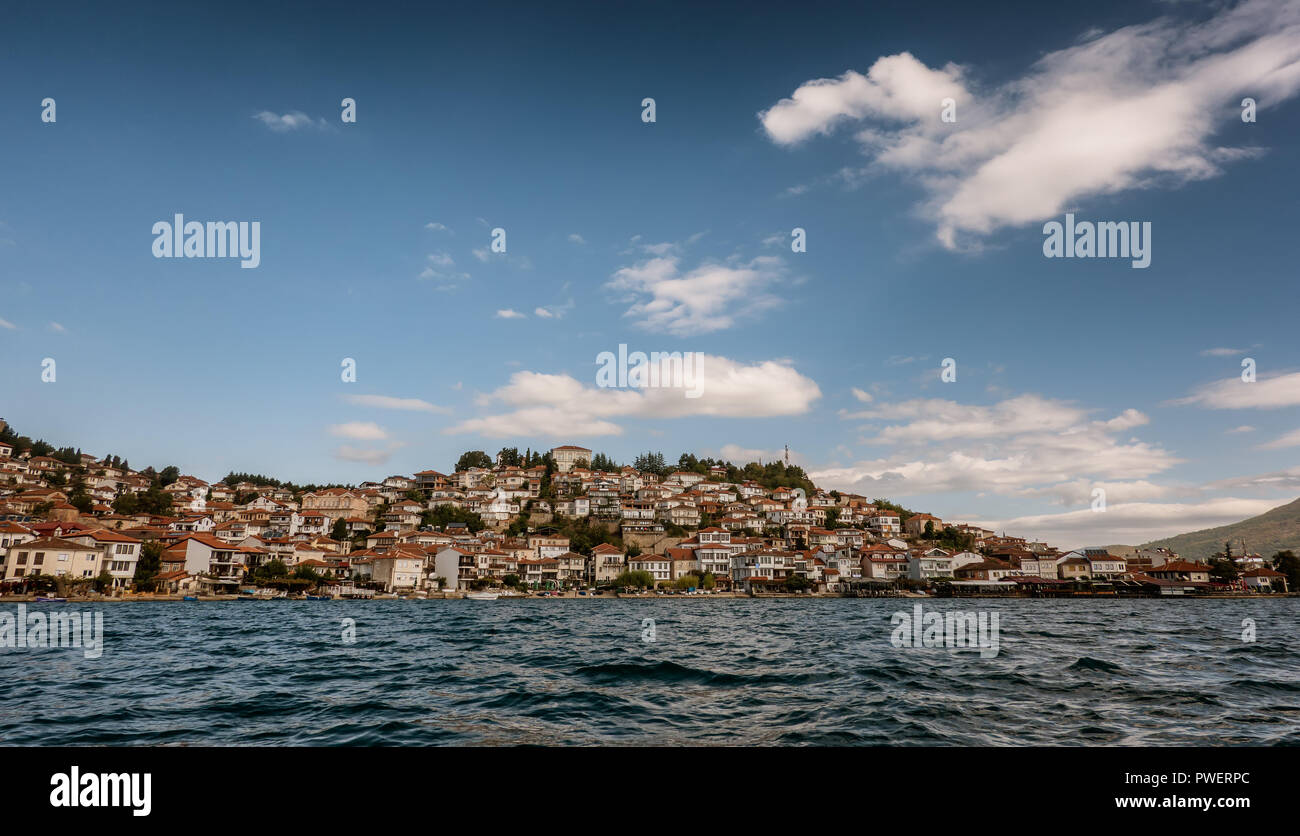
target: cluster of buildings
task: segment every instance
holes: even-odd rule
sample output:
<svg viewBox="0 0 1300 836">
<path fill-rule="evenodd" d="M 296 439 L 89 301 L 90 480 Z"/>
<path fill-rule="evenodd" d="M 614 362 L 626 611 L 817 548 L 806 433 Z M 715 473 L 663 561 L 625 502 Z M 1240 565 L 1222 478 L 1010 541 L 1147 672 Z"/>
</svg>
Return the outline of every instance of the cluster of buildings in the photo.
<svg viewBox="0 0 1300 836">
<path fill-rule="evenodd" d="M 696 576 L 718 591 L 761 593 L 797 587 L 828 593 L 850 593 L 904 583 L 1042 589 L 1088 581 L 1176 594 L 1212 588 L 1208 567 L 1157 549 L 1119 557 L 1099 548 L 1062 552 L 1047 545 L 920 513 L 908 516 L 858 495 L 729 481 L 727 468 L 654 474 L 625 467 L 614 473 L 590 469 L 591 450 L 567 444 L 549 451 L 555 466 L 544 495 L 548 469 L 502 464 L 443 473 L 431 470 L 348 487 L 301 492 L 282 486 L 214 483 L 183 474 L 163 488 L 172 498 L 171 514 L 114 514 L 115 498 L 149 489 L 150 478 L 84 454 L 79 466 L 44 456 L 12 456 L 13 448 L 0 445 L 0 584 L 19 584 L 37 574 L 99 580 L 115 590 L 130 589 L 145 543 L 157 543 L 161 556 L 155 583 L 162 592 L 231 592 L 262 564 L 279 560 L 291 571 L 306 568 L 328 581 L 399 593 L 468 588 L 509 579 L 534 590 L 609 585 L 625 572 L 645 572 L 657 586 Z M 1286 579 L 1255 555 L 1239 558 L 1242 589 L 1284 591 Z M 589 519 L 624 545 L 604 543 L 582 553 L 571 550 L 563 522 Z M 475 533 L 465 523 L 425 526 L 426 513 L 448 506 L 477 514 L 486 526 Z M 51 486 L 48 475 L 73 470 L 92 503 L 88 509 L 71 506 L 67 488 Z M 944 530 L 968 549 L 944 548 L 935 543 Z"/>
</svg>

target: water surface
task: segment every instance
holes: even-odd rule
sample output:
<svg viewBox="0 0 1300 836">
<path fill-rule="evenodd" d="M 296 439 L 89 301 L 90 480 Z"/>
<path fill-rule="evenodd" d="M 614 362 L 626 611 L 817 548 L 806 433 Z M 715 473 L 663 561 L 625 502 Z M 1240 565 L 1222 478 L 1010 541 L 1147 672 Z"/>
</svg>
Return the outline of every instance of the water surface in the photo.
<svg viewBox="0 0 1300 836">
<path fill-rule="evenodd" d="M 0 649 L 0 743 L 27 745 L 500 745 L 765 745 L 914 744 L 937 745 L 1263 745 L 1300 743 L 1300 600 L 1073 601 L 976 599 L 924 601 L 926 609 L 998 612 L 1001 645 L 995 659 L 937 649 L 894 649 L 890 616 L 916 603 L 906 599 L 527 600 L 443 601 L 50 604 L 43 607 L 103 611 L 105 652 L 95 660 L 74 649 Z M 1243 618 L 1255 621 L 1256 642 L 1243 642 Z M 343 642 L 345 618 L 355 619 L 355 644 Z M 654 619 L 654 642 L 643 641 L 645 619 Z"/>
</svg>

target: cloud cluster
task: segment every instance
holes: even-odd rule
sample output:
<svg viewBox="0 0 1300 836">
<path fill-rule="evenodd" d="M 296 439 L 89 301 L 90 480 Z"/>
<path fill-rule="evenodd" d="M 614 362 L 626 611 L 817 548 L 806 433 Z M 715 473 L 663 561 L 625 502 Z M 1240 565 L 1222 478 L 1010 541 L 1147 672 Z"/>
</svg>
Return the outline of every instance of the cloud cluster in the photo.
<svg viewBox="0 0 1300 836">
<path fill-rule="evenodd" d="M 314 118 L 300 111 L 293 111 L 280 114 L 270 111 L 261 111 L 253 117 L 274 132 L 283 133 L 294 131 L 306 128 L 321 129 L 328 127 L 328 123 L 322 118 Z"/>
<path fill-rule="evenodd" d="M 889 454 L 845 467 L 831 467 L 813 473 L 815 482 L 871 496 L 910 496 L 949 492 L 988 492 L 1006 496 L 1045 497 L 1060 503 L 1086 503 L 1092 488 L 1102 483 L 1118 494 L 1110 499 L 1139 499 L 1162 495 L 1166 489 L 1146 481 L 1147 477 L 1163 472 L 1182 461 L 1159 446 L 1117 436 L 1149 421 L 1143 413 L 1130 408 L 1107 420 L 1093 420 L 1089 411 L 1067 402 L 1026 394 L 988 405 L 963 404 L 941 399 L 917 399 L 891 403 L 874 403 L 864 411 L 841 413 L 845 419 L 870 420 L 880 424 L 864 443 L 889 449 Z"/>
<path fill-rule="evenodd" d="M 380 426 L 373 422 L 350 422 L 341 424 L 332 425 L 329 429 L 331 435 L 357 440 L 386 440 L 388 436 L 387 432 Z"/>
<path fill-rule="evenodd" d="M 1279 504 L 1277 500 L 1226 497 L 1192 503 L 1159 503 L 1139 502 L 1108 504 L 1106 511 L 1098 513 L 1088 509 L 1064 513 L 991 520 L 971 520 L 976 524 L 998 531 L 1006 531 L 1042 540 L 1067 548 L 1089 545 L 1138 544 L 1195 530 L 1229 524 L 1263 513 Z"/>
<path fill-rule="evenodd" d="M 506 385 L 478 399 L 481 407 L 504 406 L 508 411 L 471 418 L 443 431 L 452 434 L 475 433 L 486 437 L 575 438 L 623 434 L 619 419 L 709 417 L 754 418 L 805 414 L 822 394 L 816 383 L 786 364 L 774 360 L 748 364 L 706 354 L 699 360 L 702 396 L 688 399 L 680 388 L 614 389 L 586 384 L 569 375 L 522 371 L 514 373 Z"/>
<path fill-rule="evenodd" d="M 1252 382 L 1245 382 L 1239 377 L 1232 377 L 1199 387 L 1186 397 L 1173 401 L 1177 405 L 1193 405 L 1215 409 L 1239 409 L 1248 408 L 1271 409 L 1300 405 L 1300 371 L 1261 376 Z"/>
<path fill-rule="evenodd" d="M 1215 131 L 1239 119 L 1241 98 L 1254 97 L 1261 109 L 1276 105 L 1300 91 L 1300 6 L 1287 0 L 1248 0 L 1198 22 L 1167 17 L 1093 36 L 1040 58 L 1023 76 L 990 90 L 971 91 L 965 70 L 951 64 L 934 70 L 908 53 L 881 57 L 863 74 L 850 70 L 839 78 L 810 80 L 758 116 L 768 136 L 777 144 L 792 145 L 851 123 L 857 126 L 855 137 L 875 168 L 911 174 L 928 194 L 920 211 L 936 224 L 938 240 L 949 249 L 1003 227 L 1022 226 L 1056 216 L 1087 197 L 1217 175 L 1223 163 L 1253 155 L 1253 150 L 1220 148 L 1212 139 Z M 941 100 L 956 100 L 957 122 L 941 121 Z"/>
<path fill-rule="evenodd" d="M 644 330 L 671 334 L 677 336 L 691 336 L 728 329 L 739 321 L 781 305 L 783 301 L 770 290 L 786 279 L 782 259 L 764 255 L 747 262 L 736 261 L 729 263 L 706 262 L 684 272 L 677 255 L 659 255 L 615 272 L 605 287 L 630 305 L 624 314 Z"/>
<path fill-rule="evenodd" d="M 353 405 L 392 410 L 425 412 L 437 414 L 448 414 L 452 411 L 446 407 L 441 407 L 420 399 L 410 398 L 403 398 L 380 395 L 345 395 L 344 400 Z"/>
</svg>

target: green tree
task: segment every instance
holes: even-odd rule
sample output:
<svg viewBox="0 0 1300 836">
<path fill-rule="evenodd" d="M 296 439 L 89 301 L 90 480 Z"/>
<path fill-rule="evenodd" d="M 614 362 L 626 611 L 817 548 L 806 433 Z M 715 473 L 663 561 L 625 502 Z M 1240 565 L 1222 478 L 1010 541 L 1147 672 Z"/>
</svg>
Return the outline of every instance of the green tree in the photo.
<svg viewBox="0 0 1300 836">
<path fill-rule="evenodd" d="M 344 542 L 348 540 L 347 524 L 344 518 L 339 518 L 333 524 L 331 532 L 331 538 L 337 541 Z"/>
<path fill-rule="evenodd" d="M 626 571 L 620 574 L 614 581 L 615 587 L 641 588 L 645 589 L 652 588 L 655 583 L 653 576 L 648 572 L 641 570 L 635 571 Z"/>
<path fill-rule="evenodd" d="M 653 473 L 662 476 L 667 472 L 667 467 L 664 455 L 660 452 L 646 452 L 636 457 L 633 464 L 634 468 L 641 472 Z"/>
<path fill-rule="evenodd" d="M 492 461 L 486 452 L 479 450 L 474 450 L 463 453 L 458 460 L 455 467 L 455 471 L 462 471 L 467 470 L 472 467 L 485 468 L 492 468 Z"/>
<path fill-rule="evenodd" d="M 1210 570 L 1209 572 L 1211 579 L 1221 583 L 1231 583 L 1236 581 L 1240 574 L 1238 569 L 1234 562 L 1224 558 L 1216 557 L 1210 560 Z"/>
<path fill-rule="evenodd" d="M 273 559 L 255 568 L 252 575 L 254 581 L 261 583 L 288 578 L 289 574 L 287 565 L 281 559 Z"/>
<path fill-rule="evenodd" d="M 449 522 L 463 522 L 471 532 L 479 532 L 486 526 L 480 515 L 455 506 L 445 505 L 423 512 L 421 516 L 422 525 L 444 529 Z"/>
<path fill-rule="evenodd" d="M 93 584 L 96 591 L 102 593 L 106 591 L 112 586 L 113 580 L 113 576 L 107 570 L 103 570 L 94 579 Z"/>
<path fill-rule="evenodd" d="M 1272 560 L 1274 569 L 1284 574 L 1287 580 L 1288 589 L 1293 592 L 1300 590 L 1300 560 L 1292 550 L 1284 550 L 1275 554 Z"/>
<path fill-rule="evenodd" d="M 801 592 L 809 589 L 812 585 L 810 581 L 802 575 L 792 574 L 785 579 L 784 585 L 787 590 L 793 592 Z"/>
<path fill-rule="evenodd" d="M 678 578 L 673 584 L 676 589 L 683 590 L 694 588 L 695 589 L 701 588 L 702 581 L 699 575 L 692 574 L 687 574 Z"/>
<path fill-rule="evenodd" d="M 152 589 L 154 580 L 161 570 L 161 559 L 164 549 L 163 545 L 157 541 L 145 541 L 141 547 L 141 554 L 137 562 L 133 580 L 134 585 L 138 588 Z"/>
<path fill-rule="evenodd" d="M 953 526 L 945 526 L 938 536 L 938 546 L 953 551 L 969 551 L 973 550 L 975 538 L 973 534 L 958 531 Z"/>
<path fill-rule="evenodd" d="M 173 499 L 171 495 L 164 491 L 155 483 L 145 491 L 136 495 L 136 513 L 159 515 L 166 515 L 171 513 Z"/>
</svg>

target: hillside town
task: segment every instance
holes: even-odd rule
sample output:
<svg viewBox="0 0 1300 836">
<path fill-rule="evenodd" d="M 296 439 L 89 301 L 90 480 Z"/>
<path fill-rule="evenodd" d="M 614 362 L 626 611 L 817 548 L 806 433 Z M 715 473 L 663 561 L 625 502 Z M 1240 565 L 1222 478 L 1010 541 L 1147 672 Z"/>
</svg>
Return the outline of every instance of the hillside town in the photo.
<svg viewBox="0 0 1300 836">
<path fill-rule="evenodd" d="M 351 486 L 295 486 L 251 475 L 211 483 L 173 468 L 135 470 L 116 456 L 99 457 L 30 441 L 0 423 L 0 594 L 97 594 L 107 596 L 235 596 L 265 589 L 316 597 L 454 597 L 490 589 L 523 595 L 669 594 L 720 595 L 1168 595 L 1288 593 L 1295 557 L 1224 553 L 1210 563 L 1190 562 L 1165 549 L 1139 549 L 1121 557 L 1102 547 L 1069 550 L 849 493 L 819 489 L 789 462 L 752 463 L 744 468 L 684 454 L 675 469 L 654 453 L 622 466 L 586 448 L 569 444 L 542 451 L 467 452 L 448 474 L 431 469 Z"/>
</svg>

